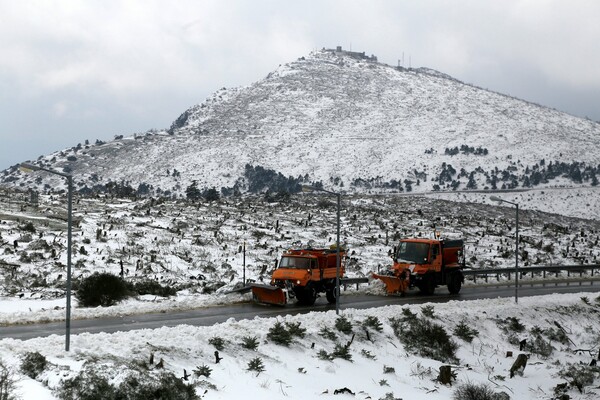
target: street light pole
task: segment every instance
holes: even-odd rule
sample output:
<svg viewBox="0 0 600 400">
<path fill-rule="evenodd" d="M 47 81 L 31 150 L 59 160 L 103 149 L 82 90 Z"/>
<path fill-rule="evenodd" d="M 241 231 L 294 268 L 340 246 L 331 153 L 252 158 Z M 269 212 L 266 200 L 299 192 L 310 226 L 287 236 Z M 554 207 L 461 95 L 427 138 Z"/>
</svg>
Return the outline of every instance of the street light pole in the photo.
<svg viewBox="0 0 600 400">
<path fill-rule="evenodd" d="M 518 266 L 519 252 L 519 207 L 518 203 L 505 200 L 497 196 L 493 195 L 489 197 L 492 201 L 501 202 L 507 203 L 515 206 L 516 212 L 516 225 L 515 240 L 516 244 L 515 257 L 515 303 L 518 303 L 518 296 L 519 274 Z"/>
<path fill-rule="evenodd" d="M 72 262 L 71 260 L 72 256 L 72 196 L 73 184 L 72 175 L 66 175 L 68 186 L 68 218 L 67 252 L 68 250 L 67 259 L 67 272 L 66 295 L 66 324 L 65 351 L 69 352 L 70 348 L 71 315 L 71 282 L 72 270 L 71 272 Z"/>
<path fill-rule="evenodd" d="M 67 271 L 66 294 L 66 299 L 65 348 L 66 352 L 70 350 L 71 311 L 71 290 L 72 286 L 71 282 L 72 260 L 72 202 L 73 182 L 72 175 L 49 169 L 26 163 L 21 163 L 19 168 L 25 172 L 42 171 L 61 176 L 67 179 L 68 193 L 67 220 Z"/>
<path fill-rule="evenodd" d="M 340 249 L 340 224 L 341 202 L 341 193 L 337 192 L 330 191 L 319 187 L 313 186 L 308 186 L 304 185 L 306 186 L 302 186 L 303 191 L 320 191 L 336 196 L 337 200 L 337 219 L 336 217 L 337 224 L 336 247 L 336 276 L 335 293 L 336 315 L 339 315 L 339 308 L 340 286 L 340 268 L 341 264 Z"/>
<path fill-rule="evenodd" d="M 339 308 L 340 286 L 340 266 L 341 262 L 340 257 L 340 220 L 341 198 L 341 194 L 336 192 L 337 200 L 337 226 L 336 249 L 336 289 L 335 287 L 336 292 L 335 296 L 336 300 L 336 315 L 339 315 Z"/>
</svg>

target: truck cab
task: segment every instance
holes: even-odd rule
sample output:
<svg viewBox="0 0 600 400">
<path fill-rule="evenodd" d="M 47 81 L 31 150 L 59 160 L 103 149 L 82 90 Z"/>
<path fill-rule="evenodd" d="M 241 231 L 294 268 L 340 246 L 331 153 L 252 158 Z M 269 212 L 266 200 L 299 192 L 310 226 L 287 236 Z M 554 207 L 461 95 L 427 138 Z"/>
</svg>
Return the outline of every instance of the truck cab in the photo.
<svg viewBox="0 0 600 400">
<path fill-rule="evenodd" d="M 394 260 L 394 269 L 400 269 L 409 268 L 412 273 L 424 273 L 431 270 L 436 271 L 441 271 L 442 261 L 440 243 L 438 240 L 423 239 L 402 239 L 396 248 Z"/>
<path fill-rule="evenodd" d="M 433 294 L 435 289 L 439 285 L 447 285 L 450 293 L 455 294 L 459 292 L 464 279 L 462 272 L 464 264 L 463 252 L 464 246 L 463 240 L 448 240 L 417 238 L 401 239 L 393 252 L 393 264 L 391 269 L 383 274 L 374 274 L 374 277 L 383 281 L 388 293 L 406 293 L 411 287 L 417 287 L 423 294 Z"/>
<path fill-rule="evenodd" d="M 337 263 L 338 250 L 334 247 L 327 249 L 323 248 L 319 249 L 290 249 L 283 253 L 279 263 L 272 275 L 270 285 L 253 285 L 252 291 L 256 302 L 282 305 L 288 303 L 288 297 L 295 297 L 300 304 L 307 305 L 313 305 L 319 293 L 325 293 L 328 303 L 336 303 L 336 276 L 343 277 L 345 272 L 345 261 L 346 249 L 339 249 L 339 270 Z"/>
</svg>

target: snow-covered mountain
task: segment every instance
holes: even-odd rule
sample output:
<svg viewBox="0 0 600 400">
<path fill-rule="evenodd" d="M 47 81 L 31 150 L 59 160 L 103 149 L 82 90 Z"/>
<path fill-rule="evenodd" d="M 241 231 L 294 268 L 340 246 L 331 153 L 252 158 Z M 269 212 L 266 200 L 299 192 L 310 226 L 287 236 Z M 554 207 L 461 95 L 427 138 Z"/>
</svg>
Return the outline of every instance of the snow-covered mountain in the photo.
<svg viewBox="0 0 600 400">
<path fill-rule="evenodd" d="M 115 181 L 136 191 L 185 196 L 192 183 L 200 192 L 213 187 L 224 192 L 297 189 L 297 183 L 316 182 L 344 191 L 414 191 L 516 188 L 538 186 L 596 184 L 600 157 L 600 124 L 508 96 L 465 84 L 442 73 L 428 69 L 407 69 L 381 64 L 361 53 L 324 49 L 279 67 L 263 79 L 243 88 L 219 90 L 202 103 L 187 110 L 166 130 L 149 132 L 108 142 L 85 143 L 40 158 L 35 162 L 44 167 L 73 172 L 77 189 L 105 190 Z M 50 176 L 23 175 L 14 166 L 0 174 L 2 184 L 50 189 L 55 187 Z"/>
</svg>

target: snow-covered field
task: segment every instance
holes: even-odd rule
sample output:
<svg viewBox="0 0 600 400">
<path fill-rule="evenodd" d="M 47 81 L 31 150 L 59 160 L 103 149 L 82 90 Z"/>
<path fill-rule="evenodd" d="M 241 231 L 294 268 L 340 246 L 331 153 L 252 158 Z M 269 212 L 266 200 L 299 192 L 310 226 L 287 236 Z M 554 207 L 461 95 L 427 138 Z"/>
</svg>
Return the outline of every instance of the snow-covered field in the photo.
<svg viewBox="0 0 600 400">
<path fill-rule="evenodd" d="M 157 379 L 165 371 L 193 386 L 200 399 L 255 398 L 449 399 L 461 384 L 487 384 L 493 392 L 504 392 L 514 399 L 553 399 L 555 385 L 573 382 L 573 374 L 595 378 L 580 393 L 576 387 L 565 388 L 572 398 L 593 399 L 598 397 L 598 370 L 588 366 L 600 348 L 600 302 L 598 294 L 585 293 L 522 298 L 517 306 L 511 299 L 452 302 L 445 304 L 394 306 L 365 310 L 344 309 L 341 314 L 350 321 L 354 336 L 338 331 L 335 312 L 320 312 L 275 319 L 232 320 L 210 327 L 179 327 L 96 335 L 86 334 L 72 336 L 70 353 L 64 352 L 64 336 L 55 336 L 24 341 L 9 339 L 0 340 L 0 360 L 13 374 L 22 399 L 61 399 L 59 388 L 77 375 L 83 383 L 92 374 L 116 387 L 137 374 Z M 125 280 L 138 281 L 149 278 L 178 289 L 176 297 L 138 296 L 112 307 L 87 309 L 78 307 L 74 298 L 73 318 L 93 318 L 147 312 L 183 310 L 247 300 L 243 295 L 223 295 L 225 291 L 239 286 L 243 273 L 241 244 L 246 243 L 246 279 L 268 279 L 273 262 L 284 248 L 313 240 L 318 245 L 332 243 L 335 230 L 335 209 L 325 196 L 297 196 L 284 203 L 269 203 L 258 197 L 206 203 L 131 201 L 110 201 L 106 199 L 78 199 L 74 215 L 78 221 L 74 233 L 74 281 L 96 271 L 123 272 Z M 460 197 L 446 200 L 413 196 L 344 196 L 342 216 L 342 241 L 350 248 L 349 276 L 363 276 L 389 265 L 387 252 L 399 237 L 430 234 L 435 227 L 448 237 L 466 237 L 468 262 L 474 268 L 512 266 L 514 255 L 514 208 L 493 206 L 486 198 Z M 57 321 L 64 319 L 65 225 L 60 218 L 64 198 L 43 196 L 37 209 L 23 202 L 20 194 L 4 196 L 0 225 L 2 296 L 0 300 L 0 324 Z M 560 197 L 531 196 L 528 192 L 500 195 L 523 204 L 520 226 L 522 263 L 597 264 L 599 220 L 574 218 L 587 210 L 582 196 L 593 196 L 593 191 L 577 195 L 571 206 Z M 441 326 L 457 345 L 456 359 L 440 361 L 419 354 L 394 333 L 394 327 L 410 327 L 407 311 Z M 278 321 L 285 327 L 305 327 L 304 337 L 295 337 L 289 347 L 276 344 L 268 335 Z M 23 358 L 38 351 L 49 363 L 35 380 L 19 372 Z M 531 354 L 523 375 L 509 378 L 509 369 L 519 353 Z M 437 382 L 439 366 L 448 364 L 457 375 L 451 387 Z M 461 322 L 478 333 L 469 344 L 454 333 Z M 215 338 L 223 339 L 220 363 L 215 363 Z M 265 371 L 248 371 L 249 363 L 259 359 Z M 350 361 L 331 355 L 340 353 L 348 343 Z M 525 338 L 532 347 L 519 352 L 519 342 Z M 255 351 L 242 346 L 249 339 L 255 340 Z M 571 216 L 536 211 L 551 208 Z M 354 393 L 333 394 L 344 387 Z M 194 371 L 209 372 L 208 376 L 194 375 Z"/>
<path fill-rule="evenodd" d="M 64 336 L 55 336 L 24 341 L 9 339 L 0 340 L 0 360 L 14 372 L 15 384 L 23 399 L 52 400 L 59 398 L 53 390 L 88 367 L 116 386 L 128 375 L 142 373 L 152 377 L 167 370 L 179 377 L 189 374 L 186 383 L 194 387 L 200 398 L 209 399 L 261 398 L 280 399 L 342 398 L 371 399 L 450 399 L 461 384 L 486 385 L 495 393 L 504 392 L 512 399 L 553 399 L 556 385 L 572 382 L 587 370 L 596 381 L 586 384 L 581 394 L 575 386 L 564 389 L 573 399 L 597 399 L 600 394 L 598 368 L 588 367 L 592 359 L 597 358 L 600 347 L 600 295 L 588 293 L 522 298 L 517 306 L 512 299 L 502 299 L 405 306 L 390 306 L 366 310 L 342 310 L 341 315 L 351 323 L 352 333 L 343 333 L 337 329 L 335 311 L 315 312 L 304 315 L 236 321 L 232 320 L 209 327 L 186 326 L 105 334 L 83 334 L 72 336 L 70 353 L 64 352 Z M 417 355 L 396 336 L 391 319 L 401 320 L 407 314 L 405 310 L 442 327 L 457 346 L 456 360 L 440 361 Z M 267 335 L 277 322 L 306 328 L 303 337 L 295 336 L 289 346 L 277 344 Z M 21 374 L 19 370 L 24 354 L 39 351 L 49 363 L 35 380 Z M 530 354 L 523 373 L 510 378 L 510 368 L 520 353 Z M 451 365 L 456 377 L 450 386 L 437 381 L 441 365 Z M 465 322 L 475 335 L 470 343 L 453 333 L 461 322 Z M 348 343 L 348 359 L 327 357 Z M 219 363 L 215 362 L 215 346 L 211 344 L 215 337 L 223 340 Z M 244 349 L 245 338 L 255 338 L 257 349 Z M 258 359 L 263 371 L 249 370 L 249 365 Z M 519 343 L 523 339 L 532 347 L 519 350 Z M 210 376 L 198 376 L 194 371 L 208 371 Z M 334 391 L 344 389 L 352 391 L 336 395 Z"/>
</svg>

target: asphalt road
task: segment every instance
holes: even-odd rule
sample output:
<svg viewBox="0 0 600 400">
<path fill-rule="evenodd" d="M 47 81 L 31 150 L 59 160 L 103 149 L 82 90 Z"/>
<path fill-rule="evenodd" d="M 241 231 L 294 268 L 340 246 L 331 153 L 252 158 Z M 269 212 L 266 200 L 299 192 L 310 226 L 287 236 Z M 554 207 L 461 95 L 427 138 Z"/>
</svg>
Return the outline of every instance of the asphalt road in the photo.
<svg viewBox="0 0 600 400">
<path fill-rule="evenodd" d="M 260 305 L 252 303 L 243 303 L 225 306 L 216 306 L 181 312 L 157 313 L 85 320 L 72 320 L 71 325 L 71 334 L 126 331 L 141 329 L 148 329 L 185 324 L 196 326 L 208 326 L 225 321 L 231 318 L 238 320 L 260 317 L 272 317 L 280 315 L 307 313 L 313 311 L 322 311 L 335 310 L 335 305 L 328 305 L 324 297 L 320 297 L 314 305 L 309 307 L 294 305 L 289 305 L 284 307 Z M 459 295 L 450 295 L 445 288 L 438 288 L 433 296 L 425 296 L 413 291 L 405 297 L 392 296 L 350 295 L 340 297 L 340 309 L 351 308 L 364 309 L 394 304 L 416 304 L 429 302 L 442 303 L 451 300 L 469 300 L 515 296 L 514 287 L 501 286 L 497 287 L 463 287 Z M 0 327 L 0 339 L 8 338 L 25 339 L 65 334 L 65 322 L 19 325 Z M 581 283 L 534 285 L 524 285 L 519 287 L 518 296 L 523 297 L 555 293 L 570 293 L 583 291 L 600 292 L 599 283 L 581 282 Z"/>
</svg>

